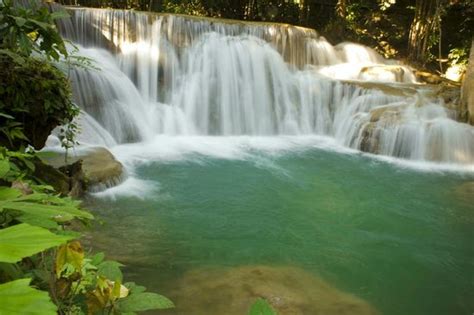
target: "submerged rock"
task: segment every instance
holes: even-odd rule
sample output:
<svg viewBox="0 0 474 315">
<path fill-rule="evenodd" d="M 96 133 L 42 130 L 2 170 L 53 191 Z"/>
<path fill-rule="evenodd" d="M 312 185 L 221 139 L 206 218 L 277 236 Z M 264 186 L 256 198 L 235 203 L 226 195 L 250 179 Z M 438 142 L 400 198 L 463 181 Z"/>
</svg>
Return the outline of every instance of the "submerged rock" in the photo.
<svg viewBox="0 0 474 315">
<path fill-rule="evenodd" d="M 323 280 L 298 268 L 288 267 L 253 266 L 221 269 L 215 268 L 193 270 L 185 274 L 182 279 L 178 282 L 174 292 L 170 296 L 178 307 L 167 314 L 220 315 L 239 315 L 247 313 L 252 303 L 259 297 L 265 298 L 280 315 L 369 315 L 378 313 L 372 306 L 365 301 L 348 293 L 343 292 L 333 287 Z"/>
<path fill-rule="evenodd" d="M 387 128 L 396 128 L 396 126 L 400 124 L 402 117 L 402 112 L 408 105 L 394 105 L 392 106 L 385 106 L 372 109 L 369 113 L 369 120 L 362 129 L 361 134 L 360 150 L 366 152 L 378 154 L 380 153 L 380 137 L 382 132 Z"/>
</svg>

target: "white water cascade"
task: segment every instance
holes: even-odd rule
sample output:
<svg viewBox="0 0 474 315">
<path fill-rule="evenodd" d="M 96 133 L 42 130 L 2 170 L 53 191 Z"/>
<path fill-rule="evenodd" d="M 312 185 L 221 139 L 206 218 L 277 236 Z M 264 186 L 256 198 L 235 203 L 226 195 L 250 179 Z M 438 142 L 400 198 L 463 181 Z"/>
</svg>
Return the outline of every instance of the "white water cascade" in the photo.
<svg viewBox="0 0 474 315">
<path fill-rule="evenodd" d="M 374 51 L 361 45 L 346 43 L 333 46 L 312 30 L 281 24 L 251 23 L 117 10 L 70 8 L 72 18 L 61 25 L 61 32 L 79 46 L 81 55 L 94 59 L 97 70 L 75 69 L 72 74 L 75 100 L 94 122 L 84 125 L 83 130 L 99 124 L 107 134 L 100 137 L 104 143 L 127 143 L 150 139 L 157 135 L 269 136 L 284 135 L 320 135 L 332 137 L 340 144 L 354 149 L 407 159 L 462 164 L 474 164 L 474 127 L 455 121 L 455 113 L 447 109 L 440 98 L 435 97 L 429 88 L 417 84 L 411 70 L 395 62 L 384 59 Z"/>
</svg>

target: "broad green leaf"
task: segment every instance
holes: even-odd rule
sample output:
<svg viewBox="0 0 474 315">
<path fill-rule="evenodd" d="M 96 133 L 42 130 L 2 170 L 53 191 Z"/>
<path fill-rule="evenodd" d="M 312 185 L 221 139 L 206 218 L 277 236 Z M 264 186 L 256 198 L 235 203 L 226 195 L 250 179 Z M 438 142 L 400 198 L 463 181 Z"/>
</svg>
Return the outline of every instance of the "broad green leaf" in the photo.
<svg viewBox="0 0 474 315">
<path fill-rule="evenodd" d="M 90 263 L 95 266 L 96 266 L 101 263 L 104 259 L 105 258 L 105 254 L 101 252 L 98 253 L 91 257 L 91 261 Z"/>
<path fill-rule="evenodd" d="M 14 263 L 20 261 L 22 258 L 27 257 L 45 250 L 62 244 L 73 238 L 69 236 L 62 236 L 54 234 L 43 228 L 29 225 L 24 223 L 0 230 L 0 261 L 3 262 Z"/>
<path fill-rule="evenodd" d="M 17 16 L 10 15 L 8 16 L 14 19 L 17 26 L 21 27 L 28 21 L 25 18 Z"/>
<path fill-rule="evenodd" d="M 36 24 L 38 27 L 45 31 L 47 31 L 54 26 L 50 25 L 52 24 L 49 24 L 35 20 L 30 20 L 32 24 L 33 23 Z"/>
<path fill-rule="evenodd" d="M 146 287 L 135 284 L 137 283 L 132 282 L 128 282 L 124 284 L 133 294 L 136 294 L 141 293 L 146 291 Z"/>
<path fill-rule="evenodd" d="M 123 265 L 115 261 L 105 261 L 97 265 L 98 270 L 97 271 L 98 275 L 102 276 L 113 281 L 118 281 L 116 280 L 122 281 L 123 279 L 123 275 L 120 269 Z"/>
<path fill-rule="evenodd" d="M 20 314 L 39 315 L 57 315 L 57 308 L 51 301 L 47 292 L 43 291 L 37 290 L 29 286 L 31 279 L 20 279 L 14 281 L 8 282 L 0 285 L 0 314 L 5 315 L 16 315 Z"/>
<path fill-rule="evenodd" d="M 23 194 L 18 190 L 13 188 L 2 186 L 0 186 L 0 200 L 14 199 L 19 197 Z"/>
<path fill-rule="evenodd" d="M 58 229 L 59 226 L 58 226 L 57 222 L 48 217 L 47 218 L 43 217 L 40 217 L 36 215 L 27 213 L 24 213 L 14 218 L 23 223 L 26 223 L 30 225 L 41 227 L 47 229 Z"/>
<path fill-rule="evenodd" d="M 267 301 L 261 298 L 258 298 L 255 303 L 251 306 L 251 308 L 249 312 L 249 315 L 277 315 L 277 314 L 268 303 Z"/>
<path fill-rule="evenodd" d="M 69 221 L 76 217 L 80 218 L 93 219 L 93 215 L 85 211 L 79 210 L 74 203 L 70 203 L 65 201 L 60 198 L 50 196 L 46 194 L 32 194 L 10 200 L 0 201 L 0 211 L 6 209 L 19 211 L 42 218 L 55 220 L 57 222 L 62 222 Z M 60 204 L 44 204 L 36 202 L 26 202 L 29 201 L 40 201 L 45 202 L 50 200 L 51 200 Z"/>
<path fill-rule="evenodd" d="M 119 300 L 118 304 L 121 312 L 136 312 L 157 309 L 167 309 L 174 308 L 174 305 L 172 301 L 165 297 L 156 293 L 144 292 L 145 293 L 132 294 L 126 298 Z"/>
<path fill-rule="evenodd" d="M 3 159 L 1 160 L 0 161 L 0 178 L 4 178 L 7 173 L 9 172 L 10 168 L 10 164 L 8 160 Z M 1 199 L 1 195 L 0 197 Z"/>
</svg>

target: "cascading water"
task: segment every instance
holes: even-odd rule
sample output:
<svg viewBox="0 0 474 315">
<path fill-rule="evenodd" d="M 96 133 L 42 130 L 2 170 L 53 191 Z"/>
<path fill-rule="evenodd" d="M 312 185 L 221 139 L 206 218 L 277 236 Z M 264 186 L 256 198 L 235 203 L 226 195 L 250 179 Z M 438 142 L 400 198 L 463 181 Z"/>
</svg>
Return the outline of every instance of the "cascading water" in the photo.
<svg viewBox="0 0 474 315">
<path fill-rule="evenodd" d="M 72 18 L 61 25 L 62 33 L 80 46 L 80 54 L 94 59 L 99 70 L 76 69 L 72 75 L 76 102 L 104 128 L 117 143 L 134 142 L 149 139 L 158 134 L 175 135 L 262 136 L 285 135 L 321 135 L 333 137 L 340 144 L 355 149 L 407 159 L 468 164 L 474 164 L 474 127 L 452 120 L 453 114 L 443 106 L 443 101 L 428 95 L 420 85 L 414 93 L 386 93 L 383 88 L 368 89 L 356 83 L 362 81 L 391 82 L 391 88 L 414 84 L 415 80 L 411 71 L 393 61 L 385 60 L 374 51 L 361 45 L 345 43 L 333 47 L 313 30 L 279 24 L 249 23 L 115 10 L 71 8 Z"/>
<path fill-rule="evenodd" d="M 82 131 L 79 142 L 107 147 L 123 165 L 127 176 L 119 185 L 93 193 L 86 203 L 109 224 L 93 228 L 94 250 L 106 250 L 109 257 L 127 265 L 126 277 L 172 299 L 178 307 L 168 314 L 244 314 L 257 295 L 269 299 L 281 314 L 408 314 L 423 315 L 466 314 L 474 309 L 472 280 L 465 276 L 473 270 L 472 230 L 474 151 L 474 127 L 455 121 L 455 115 L 429 85 L 416 84 L 412 71 L 396 62 L 386 60 L 372 50 L 350 42 L 333 46 L 311 30 L 286 25 L 219 20 L 115 10 L 70 8 L 71 20 L 64 20 L 60 31 L 77 45 L 80 55 L 94 59 L 96 69 L 72 69 L 75 102 L 83 109 L 78 122 Z M 357 150 L 376 153 L 393 163 L 431 170 L 451 170 L 455 172 L 420 172 L 359 154 Z"/>
</svg>

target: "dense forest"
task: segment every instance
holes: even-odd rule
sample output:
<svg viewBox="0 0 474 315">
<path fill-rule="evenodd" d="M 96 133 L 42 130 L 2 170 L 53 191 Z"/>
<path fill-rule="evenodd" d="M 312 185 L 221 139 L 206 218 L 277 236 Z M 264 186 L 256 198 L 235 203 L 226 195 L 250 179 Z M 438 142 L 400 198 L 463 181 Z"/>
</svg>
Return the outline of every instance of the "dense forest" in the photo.
<svg viewBox="0 0 474 315">
<path fill-rule="evenodd" d="M 474 30 L 474 2 L 470 0 L 370 0 L 355 1 L 350 0 L 226 0 L 60 0 L 61 4 L 128 9 L 175 13 L 254 21 L 267 21 L 293 24 L 316 29 L 334 44 L 343 41 L 361 42 L 375 48 L 386 57 L 394 57 L 408 60 L 419 66 L 427 65 L 433 70 L 444 72 L 449 64 L 466 64 Z"/>
</svg>

